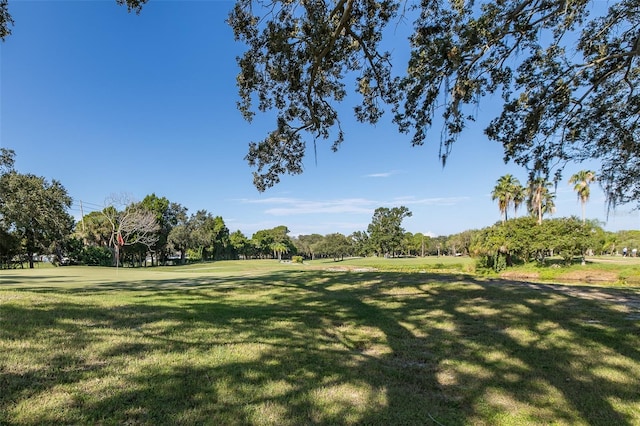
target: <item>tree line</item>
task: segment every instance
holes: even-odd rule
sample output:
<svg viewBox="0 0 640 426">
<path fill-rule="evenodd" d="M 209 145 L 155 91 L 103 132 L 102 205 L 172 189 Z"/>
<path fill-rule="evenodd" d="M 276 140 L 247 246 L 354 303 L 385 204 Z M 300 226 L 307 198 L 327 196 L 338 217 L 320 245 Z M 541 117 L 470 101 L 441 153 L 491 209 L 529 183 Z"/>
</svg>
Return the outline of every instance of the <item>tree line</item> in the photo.
<svg viewBox="0 0 640 426">
<path fill-rule="evenodd" d="M 154 194 L 147 195 L 142 201 L 137 202 L 124 195 L 110 197 L 102 210 L 86 214 L 76 223 L 68 211 L 73 202 L 63 185 L 55 180 L 48 182 L 45 178 L 30 174 L 19 173 L 13 168 L 15 152 L 2 147 L 0 154 L 0 266 L 4 268 L 19 266 L 26 262 L 32 269 L 38 255 L 51 255 L 55 263 L 75 262 L 88 265 L 117 266 L 123 265 L 140 266 L 197 261 L 261 258 L 282 258 L 297 255 L 310 258 L 321 257 L 341 258 L 356 254 L 396 255 L 401 252 L 404 230 L 401 226 L 402 220 L 412 214 L 406 207 L 380 208 L 376 210 L 367 231 L 361 231 L 349 237 L 339 234 L 300 236 L 292 239 L 289 229 L 284 225 L 257 231 L 249 238 L 240 231 L 230 232 L 223 219 L 203 209 L 189 215 L 186 207 Z"/>
<path fill-rule="evenodd" d="M 275 112 L 274 129 L 260 141 L 250 143 L 246 159 L 254 170 L 254 184 L 260 191 L 278 183 L 282 175 L 302 173 L 304 153 L 320 139 L 330 140 L 335 151 L 345 138 L 337 105 L 348 99 L 348 84 L 361 102 L 353 108 L 357 121 L 374 124 L 389 110 L 400 133 L 410 133 L 412 145 L 423 145 L 433 133 L 439 135 L 440 157 L 444 165 L 458 136 L 478 117 L 476 112 L 486 95 L 502 99 L 502 110 L 485 126 L 484 135 L 504 146 L 504 161 L 513 161 L 531 172 L 526 188 L 506 175 L 492 193 L 502 213 L 502 223 L 483 233 L 485 246 L 477 249 L 509 264 L 516 258 L 542 257 L 559 249 L 549 242 L 541 250 L 510 250 L 507 243 L 526 235 L 528 219 L 509 221 L 508 210 L 516 211 L 526 199 L 529 212 L 535 216 L 536 235 L 543 235 L 548 225 L 569 232 L 573 219 L 545 221 L 544 216 L 554 211 L 551 177 L 556 185 L 564 164 L 594 159 L 600 164 L 599 180 L 611 206 L 640 200 L 639 97 L 636 90 L 640 82 L 640 16 L 636 0 L 614 0 L 596 12 L 593 1 L 461 1 L 419 2 L 345 0 L 317 2 L 277 1 L 236 0 L 227 21 L 245 51 L 238 59 L 238 109 L 248 121 L 257 113 Z M 31 265 L 35 254 L 49 250 L 64 256 L 66 234 L 74 233 L 77 247 L 93 247 L 94 254 L 140 264 L 151 255 L 151 262 L 164 262 L 176 251 L 181 258 L 207 259 L 266 256 L 281 257 L 297 250 L 307 254 L 341 257 L 347 253 L 391 256 L 416 252 L 394 222 L 411 214 L 407 209 L 376 211 L 369 229 L 349 235 L 310 236 L 297 244 L 282 231 L 265 230 L 256 236 L 230 235 L 222 219 L 202 210 L 188 217 L 185 209 L 153 194 L 139 204 L 130 201 L 110 206 L 84 225 L 103 221 L 104 233 L 99 237 L 81 235 L 66 211 L 71 200 L 59 182 L 13 172 L 11 154 L 2 151 L 1 253 L 23 252 Z M 401 22 L 410 26 L 411 33 L 406 41 L 409 52 L 407 65 L 394 70 L 392 53 L 382 50 L 388 29 Z M 590 226 L 583 212 L 594 173 L 586 170 L 584 175 L 571 178 L 583 207 L 580 233 Z M 0 0 L 0 40 L 9 37 L 13 23 L 7 0 Z M 115 0 L 139 14 L 147 0 Z M 465 238 L 452 237 L 454 252 L 470 252 Z M 503 232 L 509 237 L 499 246 L 488 244 Z M 597 240 L 587 244 L 596 250 Z M 440 242 L 437 249 L 449 253 Z M 440 131 L 431 128 L 441 121 Z M 421 235 L 420 254 L 425 251 Z M 31 210 L 20 210 L 21 203 Z"/>
<path fill-rule="evenodd" d="M 18 173 L 13 167 L 15 152 L 2 148 L 0 152 L 0 268 L 21 266 L 24 262 L 33 267 L 38 255 L 52 255 L 54 262 L 109 266 L 149 266 L 202 261 L 240 259 L 290 259 L 294 256 L 304 259 L 332 258 L 338 261 L 348 256 L 475 256 L 483 267 L 499 269 L 523 262 L 535 261 L 543 263 L 548 256 L 560 254 L 568 263 L 575 257 L 583 257 L 587 254 L 615 254 L 624 247 L 635 248 L 640 246 L 640 231 L 605 232 L 598 222 L 575 218 L 543 219 L 543 214 L 551 211 L 553 196 L 547 183 L 539 185 L 535 182 L 524 189 L 512 175 L 501 176 L 491 194 L 496 201 L 503 219 L 492 226 L 478 230 L 468 230 L 448 236 L 433 236 L 405 231 L 401 223 L 413 213 L 406 207 L 380 207 L 375 210 L 367 229 L 347 235 L 339 233 L 290 236 L 288 228 L 284 225 L 258 231 L 249 237 L 240 231 L 230 232 L 222 217 L 201 209 L 190 215 L 186 207 L 154 194 L 147 195 L 142 201 L 136 202 L 125 196 L 112 196 L 103 209 L 86 214 L 76 223 L 68 212 L 73 201 L 61 183 L 31 174 Z M 588 199 L 588 184 L 596 178 L 593 172 L 578 172 L 570 179 L 583 205 Z M 514 213 L 526 197 L 530 215 L 519 218 L 507 218 L 507 211 L 513 207 Z"/>
</svg>

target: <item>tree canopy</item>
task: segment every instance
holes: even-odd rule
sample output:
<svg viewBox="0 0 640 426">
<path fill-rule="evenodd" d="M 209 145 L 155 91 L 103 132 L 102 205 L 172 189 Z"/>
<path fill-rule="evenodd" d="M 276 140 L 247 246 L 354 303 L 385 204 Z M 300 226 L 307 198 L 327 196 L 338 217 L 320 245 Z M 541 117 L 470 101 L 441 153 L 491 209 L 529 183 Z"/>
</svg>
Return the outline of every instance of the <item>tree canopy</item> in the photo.
<svg viewBox="0 0 640 426">
<path fill-rule="evenodd" d="M 583 258 L 588 250 L 601 249 L 604 243 L 601 239 L 604 232 L 596 222 L 583 222 L 576 217 L 552 219 L 548 219 L 539 224 L 534 216 L 511 219 L 511 220 L 482 229 L 473 233 L 470 249 L 474 255 L 480 258 L 480 266 L 499 270 L 512 265 L 517 261 L 522 262 L 536 261 L 543 264 L 546 257 L 552 254 L 560 255 L 566 264 L 570 264 L 576 256 Z"/>
<path fill-rule="evenodd" d="M 50 251 L 55 251 L 62 244 L 63 240 L 71 231 L 73 224 L 73 218 L 66 212 L 71 204 L 71 198 L 61 183 L 55 180 L 48 182 L 45 178 L 30 174 L 21 174 L 11 170 L 11 172 L 0 175 L 0 229 L 6 230 L 11 229 L 15 231 L 13 238 L 17 238 L 22 241 L 29 261 L 30 268 L 34 267 L 34 255 L 42 250 L 47 250 L 53 245 L 57 247 Z"/>
<path fill-rule="evenodd" d="M 640 149 L 637 142 L 640 98 L 635 90 L 640 74 L 638 66 L 640 14 L 637 0 L 610 1 L 608 10 L 599 12 L 591 0 L 452 1 L 427 1 L 408 3 L 390 0 L 343 0 L 324 2 L 238 0 L 228 20 L 237 38 L 248 46 L 239 61 L 239 109 L 249 121 L 257 111 L 277 110 L 276 128 L 261 141 L 251 143 L 247 159 L 257 169 L 253 180 L 260 191 L 276 183 L 283 173 L 301 173 L 307 142 L 331 138 L 335 150 L 345 137 L 335 105 L 347 97 L 347 76 L 354 75 L 353 89 L 362 99 L 355 109 L 356 119 L 374 124 L 389 107 L 400 131 L 411 133 L 414 146 L 424 144 L 438 115 L 442 116 L 443 128 L 438 132 L 441 161 L 445 163 L 457 138 L 475 117 L 475 109 L 486 95 L 502 96 L 503 111 L 486 126 L 485 135 L 503 145 L 505 161 L 512 160 L 536 174 L 558 172 L 566 162 L 596 159 L 602 162 L 601 183 L 613 205 L 639 199 Z M 414 27 L 409 41 L 410 59 L 403 72 L 394 73 L 390 54 L 380 49 L 386 27 L 405 21 Z"/>
<path fill-rule="evenodd" d="M 390 208 L 384 207 L 377 208 L 374 212 L 371 222 L 368 227 L 367 232 L 369 236 L 369 243 L 378 255 L 394 255 L 401 247 L 402 240 L 405 232 L 401 225 L 404 218 L 412 216 L 412 212 L 404 206 Z"/>
</svg>

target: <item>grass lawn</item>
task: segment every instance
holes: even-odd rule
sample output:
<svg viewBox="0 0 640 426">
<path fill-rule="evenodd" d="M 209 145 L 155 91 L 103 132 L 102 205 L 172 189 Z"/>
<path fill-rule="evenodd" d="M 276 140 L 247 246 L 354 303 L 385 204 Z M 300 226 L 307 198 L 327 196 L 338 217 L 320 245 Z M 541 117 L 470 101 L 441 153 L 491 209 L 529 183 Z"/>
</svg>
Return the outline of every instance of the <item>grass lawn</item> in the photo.
<svg viewBox="0 0 640 426">
<path fill-rule="evenodd" d="M 472 425 L 640 425 L 640 287 L 530 285 L 499 279 L 480 279 L 464 273 L 467 260 L 425 261 L 409 260 L 396 262 L 356 260 L 343 262 L 313 262 L 309 265 L 281 264 L 274 261 L 217 262 L 186 267 L 129 269 L 71 267 L 0 271 L 0 425 L 79 424 L 149 424 L 276 425 L 329 424 Z"/>
</svg>

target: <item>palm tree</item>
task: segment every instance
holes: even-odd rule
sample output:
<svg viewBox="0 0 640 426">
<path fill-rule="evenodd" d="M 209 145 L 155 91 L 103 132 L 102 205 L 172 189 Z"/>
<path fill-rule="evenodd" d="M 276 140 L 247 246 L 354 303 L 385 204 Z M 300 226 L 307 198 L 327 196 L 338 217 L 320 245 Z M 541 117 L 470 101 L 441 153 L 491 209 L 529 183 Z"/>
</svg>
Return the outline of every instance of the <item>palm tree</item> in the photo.
<svg viewBox="0 0 640 426">
<path fill-rule="evenodd" d="M 552 215 L 556 212 L 555 199 L 555 193 L 550 192 L 548 188 L 543 192 L 542 207 L 542 215 L 548 214 Z"/>
<path fill-rule="evenodd" d="M 538 224 L 542 224 L 542 217 L 546 212 L 551 214 L 555 212 L 555 206 L 554 201 L 555 195 L 550 191 L 551 183 L 542 177 L 538 177 L 529 182 L 528 193 L 528 200 L 529 210 L 535 217 L 536 215 Z"/>
<path fill-rule="evenodd" d="M 518 184 L 514 189 L 513 201 L 514 211 L 514 217 L 517 217 L 517 212 L 519 208 L 526 199 L 526 190 L 523 186 L 518 183 Z"/>
<path fill-rule="evenodd" d="M 273 251 L 277 256 L 278 260 L 282 260 L 282 254 L 290 252 L 289 251 L 289 247 L 285 244 L 281 242 L 275 242 L 270 246 Z"/>
<path fill-rule="evenodd" d="M 513 177 L 510 173 L 499 178 L 491 194 L 492 200 L 497 200 L 503 223 L 507 220 L 507 212 L 511 204 L 514 204 L 516 210 L 521 201 L 517 201 L 519 196 L 518 194 L 522 191 L 520 183 L 517 178 Z"/>
<path fill-rule="evenodd" d="M 586 220 L 585 217 L 585 205 L 588 200 L 590 195 L 590 191 L 589 184 L 597 179 L 594 171 L 589 170 L 582 170 L 572 175 L 569 180 L 569 184 L 574 184 L 574 189 L 577 194 L 577 196 L 582 205 L 582 220 L 584 224 Z"/>
</svg>

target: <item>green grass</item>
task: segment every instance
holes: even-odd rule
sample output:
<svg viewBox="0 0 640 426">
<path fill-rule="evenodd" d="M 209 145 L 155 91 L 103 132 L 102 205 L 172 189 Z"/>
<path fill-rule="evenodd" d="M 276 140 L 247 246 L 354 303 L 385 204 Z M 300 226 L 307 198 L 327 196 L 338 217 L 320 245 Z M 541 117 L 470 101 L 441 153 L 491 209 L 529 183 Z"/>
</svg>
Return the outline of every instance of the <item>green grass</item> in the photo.
<svg viewBox="0 0 640 426">
<path fill-rule="evenodd" d="M 338 262 L 328 259 L 308 263 L 312 264 L 316 264 L 319 262 L 329 265 L 340 266 L 340 264 L 350 265 L 357 267 L 373 268 L 382 271 L 405 272 L 429 272 L 433 271 L 446 272 L 462 272 L 466 273 L 471 272 L 475 269 L 475 260 L 468 257 L 441 257 L 432 256 L 422 258 L 418 257 L 404 258 L 377 258 L 373 257 L 365 258 L 348 258 L 342 261 Z"/>
<path fill-rule="evenodd" d="M 273 261 L 219 262 L 186 267 L 130 269 L 69 267 L 0 271 L 0 425 L 79 424 L 127 424 L 298 425 L 305 424 L 500 425 L 529 424 L 604 425 L 640 425 L 640 293 L 637 289 L 581 287 L 582 295 L 559 290 L 565 287 L 543 286 L 536 288 L 500 280 L 480 280 L 460 272 L 432 273 L 419 261 L 370 260 L 316 261 L 306 265 L 282 264 Z M 635 303 L 613 304 L 590 296 L 596 292 Z M 373 265 L 386 265 L 386 270 L 357 272 Z"/>
</svg>

